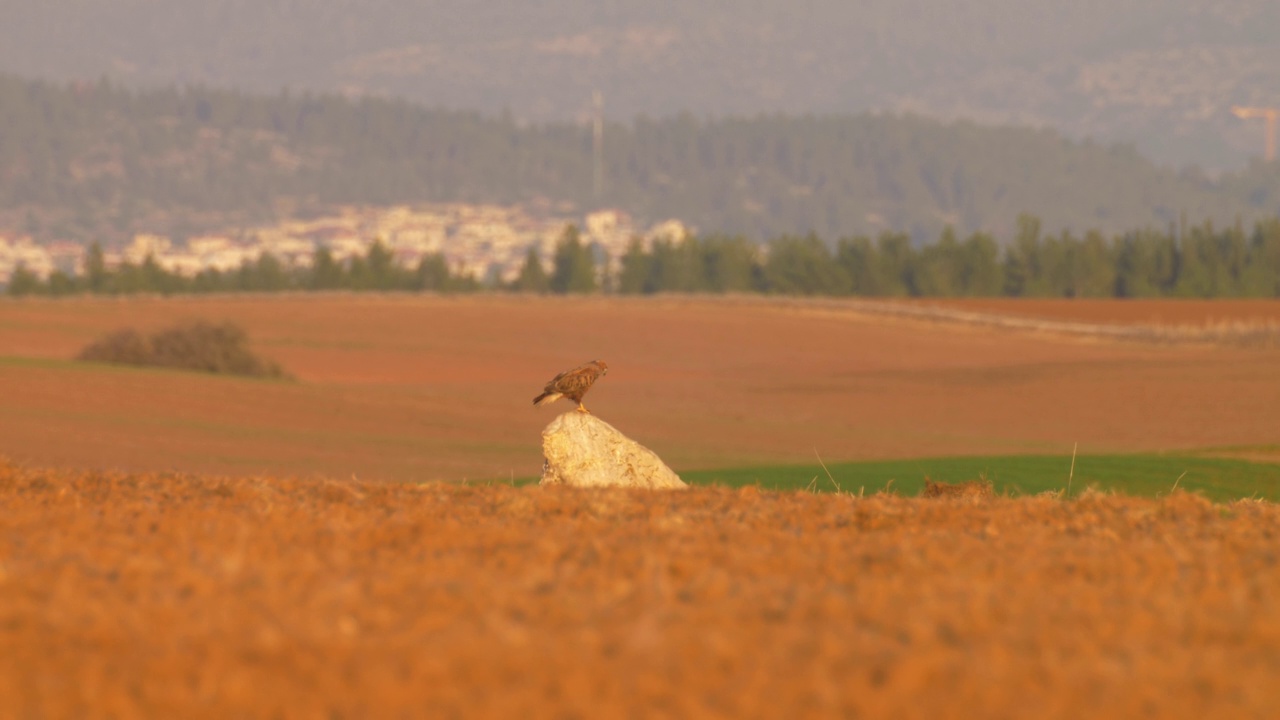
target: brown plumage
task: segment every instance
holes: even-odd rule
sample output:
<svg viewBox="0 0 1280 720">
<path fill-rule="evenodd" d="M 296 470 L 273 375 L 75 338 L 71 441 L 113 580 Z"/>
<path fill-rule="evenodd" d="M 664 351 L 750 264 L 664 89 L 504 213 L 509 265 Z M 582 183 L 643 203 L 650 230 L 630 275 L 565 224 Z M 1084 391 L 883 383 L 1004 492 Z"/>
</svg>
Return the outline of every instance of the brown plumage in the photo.
<svg viewBox="0 0 1280 720">
<path fill-rule="evenodd" d="M 534 406 L 542 406 L 553 402 L 563 397 L 578 402 L 577 412 L 589 413 L 582 403 L 582 398 L 599 376 L 607 374 L 608 367 L 602 360 L 595 360 L 556 375 L 545 387 L 543 393 L 533 399 Z"/>
</svg>

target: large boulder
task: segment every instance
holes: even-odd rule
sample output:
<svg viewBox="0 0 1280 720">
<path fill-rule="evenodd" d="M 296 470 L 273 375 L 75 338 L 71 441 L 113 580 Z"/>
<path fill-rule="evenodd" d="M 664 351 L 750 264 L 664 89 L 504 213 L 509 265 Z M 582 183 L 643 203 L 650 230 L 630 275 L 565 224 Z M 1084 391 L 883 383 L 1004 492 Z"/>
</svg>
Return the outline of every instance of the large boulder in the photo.
<svg viewBox="0 0 1280 720">
<path fill-rule="evenodd" d="M 544 463 L 541 484 L 561 484 L 578 487 L 595 487 L 610 486 L 658 489 L 687 487 L 685 483 L 650 450 L 632 440 L 607 423 L 589 414 L 570 411 L 555 418 L 543 431 Z"/>
</svg>

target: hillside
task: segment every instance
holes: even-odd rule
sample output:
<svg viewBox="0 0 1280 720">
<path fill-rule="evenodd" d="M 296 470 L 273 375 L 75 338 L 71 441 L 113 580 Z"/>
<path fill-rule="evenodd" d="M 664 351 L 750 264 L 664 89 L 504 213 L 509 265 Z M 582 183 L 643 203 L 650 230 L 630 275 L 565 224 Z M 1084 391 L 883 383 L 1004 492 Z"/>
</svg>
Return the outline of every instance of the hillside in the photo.
<svg viewBox="0 0 1280 720">
<path fill-rule="evenodd" d="M 1048 130 L 939 122 L 910 115 L 783 116 L 706 120 L 686 116 L 609 124 L 605 131 L 603 193 L 593 196 L 590 132 L 577 124 L 522 125 L 511 118 L 424 108 L 403 101 L 282 93 L 272 96 L 199 88 L 130 92 L 106 82 L 61 86 L 0 76 L 0 230 L 52 239 L 122 241 L 137 232 L 157 232 L 177 237 L 350 204 L 417 202 L 489 202 L 565 208 L 620 207 L 645 222 L 677 217 L 705 231 L 761 237 L 815 231 L 828 238 L 893 229 L 931 240 L 949 223 L 962 233 L 981 229 L 1007 239 L 1020 212 L 1036 214 L 1049 232 L 1065 227 L 1120 232 L 1147 226 L 1164 228 L 1184 217 L 1226 224 L 1274 215 L 1280 207 L 1280 168 L 1262 165 L 1217 179 L 1158 167 L 1131 148 L 1070 141 Z"/>
<path fill-rule="evenodd" d="M 524 122 L 579 120 L 589 111 L 591 91 L 600 89 L 612 119 L 623 122 L 641 114 L 664 118 L 686 111 L 700 117 L 785 113 L 915 112 L 932 117 L 1053 127 L 1072 137 L 1134 144 L 1161 163 L 1236 170 L 1261 152 L 1261 127 L 1231 117 L 1231 104 L 1280 104 L 1279 4 L 1265 0 L 1138 0 L 1106 1 L 1004 0 L 959 4 L 937 0 L 806 0 L 802 5 L 778 0 L 742 0 L 729 13 L 717 2 L 545 0 L 541 2 L 435 0 L 211 1 L 91 0 L 0 0 L 0 70 L 55 79 L 93 80 L 104 75 L 139 88 L 193 82 L 264 92 L 299 90 L 379 94 L 444 107 L 497 114 L 505 109 Z"/>
</svg>

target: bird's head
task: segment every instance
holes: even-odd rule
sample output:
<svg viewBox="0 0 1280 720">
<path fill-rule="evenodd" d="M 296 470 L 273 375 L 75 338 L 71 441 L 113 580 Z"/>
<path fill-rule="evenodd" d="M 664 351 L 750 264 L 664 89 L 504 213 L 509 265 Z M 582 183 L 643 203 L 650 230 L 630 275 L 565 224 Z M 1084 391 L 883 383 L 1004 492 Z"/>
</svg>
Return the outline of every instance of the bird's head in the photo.
<svg viewBox="0 0 1280 720">
<path fill-rule="evenodd" d="M 602 376 L 608 373 L 608 366 L 604 361 L 600 360 L 595 360 L 594 363 L 600 370 Z"/>
</svg>

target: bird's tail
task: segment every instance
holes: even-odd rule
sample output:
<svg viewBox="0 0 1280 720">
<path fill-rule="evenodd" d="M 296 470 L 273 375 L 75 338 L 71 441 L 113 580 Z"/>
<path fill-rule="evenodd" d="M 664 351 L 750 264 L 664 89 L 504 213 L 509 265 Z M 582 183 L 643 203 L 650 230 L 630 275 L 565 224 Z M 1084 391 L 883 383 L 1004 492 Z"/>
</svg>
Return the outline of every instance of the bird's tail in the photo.
<svg viewBox="0 0 1280 720">
<path fill-rule="evenodd" d="M 563 397 L 562 393 L 552 392 L 545 392 L 533 399 L 533 405 L 540 407 L 556 401 Z"/>
</svg>

